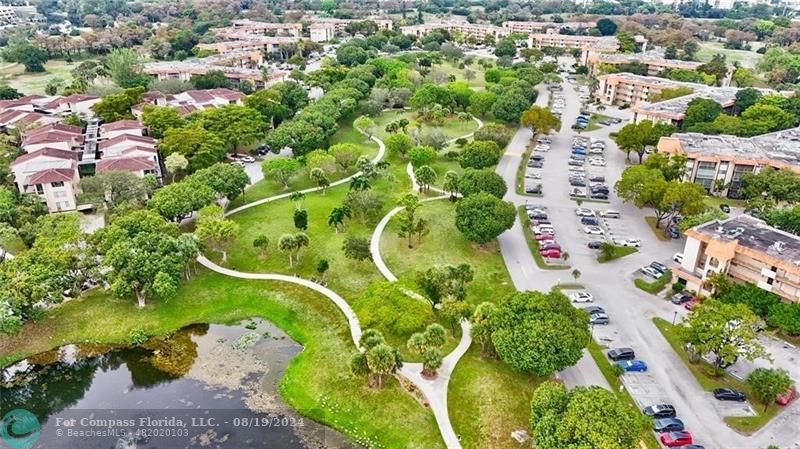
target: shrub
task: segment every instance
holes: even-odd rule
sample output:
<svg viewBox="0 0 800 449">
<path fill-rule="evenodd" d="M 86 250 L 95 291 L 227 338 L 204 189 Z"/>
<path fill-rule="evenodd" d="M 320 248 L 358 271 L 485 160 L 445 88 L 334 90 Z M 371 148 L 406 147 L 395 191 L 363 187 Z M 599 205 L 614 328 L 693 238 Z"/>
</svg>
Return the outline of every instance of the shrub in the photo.
<svg viewBox="0 0 800 449">
<path fill-rule="evenodd" d="M 142 344 L 148 340 L 148 336 L 146 332 L 140 328 L 131 330 L 128 334 L 127 339 L 130 344 L 138 345 Z"/>
<path fill-rule="evenodd" d="M 428 304 L 412 298 L 405 294 L 396 283 L 382 282 L 377 282 L 370 285 L 362 295 L 354 301 L 353 306 L 364 328 L 375 328 L 387 335 L 393 335 L 407 339 L 412 333 L 424 328 L 435 319 L 432 309 Z"/>
</svg>

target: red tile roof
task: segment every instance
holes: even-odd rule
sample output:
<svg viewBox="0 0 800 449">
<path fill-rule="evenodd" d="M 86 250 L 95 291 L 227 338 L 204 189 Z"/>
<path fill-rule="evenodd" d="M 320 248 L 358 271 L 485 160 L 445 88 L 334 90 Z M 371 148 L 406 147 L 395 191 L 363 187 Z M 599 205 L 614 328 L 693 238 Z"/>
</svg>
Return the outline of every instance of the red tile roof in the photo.
<svg viewBox="0 0 800 449">
<path fill-rule="evenodd" d="M 96 172 L 113 171 L 132 171 L 153 170 L 155 167 L 155 163 L 151 158 L 141 157 L 137 157 L 133 158 L 121 158 L 101 160 L 96 165 Z"/>
<path fill-rule="evenodd" d="M 37 172 L 31 175 L 26 183 L 28 185 L 45 184 L 55 182 L 72 182 L 75 175 L 75 168 L 69 169 L 49 169 Z"/>
<path fill-rule="evenodd" d="M 70 143 L 71 147 L 83 143 L 84 137 L 80 134 L 77 135 L 65 132 L 54 130 L 50 131 L 42 131 L 26 137 L 21 145 L 25 146 L 37 144 L 42 144 L 66 142 Z"/>
<path fill-rule="evenodd" d="M 128 148 L 121 152 L 120 155 L 126 155 L 134 152 L 141 151 L 151 153 L 156 153 L 156 152 L 155 148 L 148 147 L 142 146 L 134 146 L 129 148 Z"/>
<path fill-rule="evenodd" d="M 138 121 L 134 120 L 121 120 L 109 123 L 101 125 L 100 130 L 101 134 L 107 132 L 122 130 L 135 129 L 142 129 L 144 128 Z"/>
<path fill-rule="evenodd" d="M 202 103 L 209 102 L 213 101 L 214 97 L 208 91 L 202 90 L 191 90 L 184 93 L 197 103 Z"/>
<path fill-rule="evenodd" d="M 0 124 L 12 123 L 14 119 L 21 115 L 26 114 L 26 111 L 12 110 L 6 110 L 0 114 Z"/>
<path fill-rule="evenodd" d="M 113 138 L 99 143 L 99 149 L 102 150 L 128 140 L 136 142 L 145 143 L 155 145 L 155 139 L 145 136 L 138 136 L 126 135 L 124 134 Z"/>
<path fill-rule="evenodd" d="M 49 148 L 43 148 L 43 149 L 30 153 L 23 154 L 14 160 L 10 165 L 14 166 L 21 163 L 29 161 L 38 157 L 49 157 L 61 159 L 66 159 L 77 160 L 79 156 L 78 153 L 59 149 Z"/>
<path fill-rule="evenodd" d="M 50 131 L 56 131 L 71 134 L 78 135 L 78 136 L 82 135 L 82 129 L 76 126 L 68 125 L 61 123 L 52 123 L 35 128 L 31 130 L 27 131 L 27 137 Z"/>
</svg>

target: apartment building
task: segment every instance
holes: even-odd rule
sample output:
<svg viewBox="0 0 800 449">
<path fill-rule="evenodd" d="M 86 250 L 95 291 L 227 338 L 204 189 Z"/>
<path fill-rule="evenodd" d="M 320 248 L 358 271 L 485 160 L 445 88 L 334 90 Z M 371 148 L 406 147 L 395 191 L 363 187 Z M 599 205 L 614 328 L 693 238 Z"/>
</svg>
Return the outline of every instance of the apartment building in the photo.
<svg viewBox="0 0 800 449">
<path fill-rule="evenodd" d="M 245 97 L 244 93 L 222 88 L 217 89 L 199 90 L 192 90 L 177 94 L 169 95 L 156 91 L 145 92 L 142 97 L 143 103 L 132 107 L 132 112 L 136 117 L 140 119 L 142 114 L 143 108 L 148 105 L 161 106 L 167 106 L 176 108 L 180 114 L 184 116 L 196 111 L 229 105 L 242 105 Z"/>
<path fill-rule="evenodd" d="M 377 24 L 379 30 L 384 29 L 390 30 L 393 29 L 393 20 L 386 18 L 373 18 L 351 19 L 339 19 L 329 18 L 311 17 L 307 19 L 312 22 L 309 27 L 311 40 L 315 42 L 325 42 L 330 40 L 337 36 L 345 33 L 347 25 L 354 22 L 358 22 L 371 21 Z"/>
<path fill-rule="evenodd" d="M 800 237 L 777 229 L 749 215 L 740 215 L 720 221 L 716 220 L 697 226 L 686 231 L 686 241 L 681 264 L 672 268 L 673 275 L 680 282 L 686 284 L 687 289 L 706 294 L 711 294 L 705 285 L 710 276 L 716 273 L 725 273 L 733 282 L 751 283 L 782 298 L 787 301 L 796 302 L 800 299 Z"/>
<path fill-rule="evenodd" d="M 509 35 L 514 31 L 510 28 L 499 27 L 488 24 L 475 24 L 464 21 L 449 21 L 445 22 L 434 22 L 401 27 L 402 34 L 413 35 L 418 37 L 433 31 L 441 29 L 453 33 L 459 33 L 465 36 L 474 38 L 476 41 L 481 42 L 488 36 L 492 36 L 496 40 Z"/>
<path fill-rule="evenodd" d="M 697 133 L 680 133 L 661 138 L 657 146 L 658 151 L 669 155 L 676 154 L 685 155 L 688 159 L 684 180 L 700 184 L 710 192 L 730 198 L 741 198 L 741 179 L 743 175 L 756 173 L 765 168 L 788 169 L 800 174 L 800 127 L 752 137 L 741 137 L 726 135 L 708 135 Z"/>
<path fill-rule="evenodd" d="M 577 49 L 581 51 L 580 61 L 583 66 L 587 64 L 590 53 L 616 53 L 619 49 L 619 43 L 615 36 L 589 36 L 569 35 L 559 34 L 553 28 L 544 33 L 534 33 L 530 34 L 528 42 L 530 48 L 545 48 L 549 47 L 571 49 Z M 642 51 L 646 51 L 647 41 L 643 36 L 638 35 L 633 38 L 641 45 Z"/>
<path fill-rule="evenodd" d="M 144 72 L 160 80 L 167 79 L 179 79 L 185 81 L 189 81 L 193 75 L 203 75 L 213 71 L 221 71 L 230 82 L 235 86 L 244 81 L 252 82 L 257 89 L 268 87 L 276 83 L 287 79 L 289 72 L 280 71 L 270 72 L 265 80 L 263 72 L 257 68 L 263 64 L 263 54 L 259 51 L 234 51 L 225 53 L 198 59 L 183 61 L 170 61 L 147 63 L 144 67 Z"/>
<path fill-rule="evenodd" d="M 694 61 L 687 61 L 664 58 L 663 51 L 657 50 L 652 50 L 647 52 L 626 54 L 620 53 L 611 53 L 591 52 L 588 54 L 586 64 L 589 69 L 590 75 L 596 75 L 601 65 L 607 65 L 616 67 L 625 64 L 632 64 L 636 63 L 645 65 L 647 68 L 647 76 L 656 76 L 669 69 L 675 69 L 696 70 L 702 63 Z"/>
<path fill-rule="evenodd" d="M 96 119 L 90 119 L 85 132 L 77 127 L 60 124 L 51 124 L 30 131 L 23 142 L 22 147 L 25 152 L 10 164 L 16 187 L 21 193 L 39 196 L 50 212 L 89 209 L 89 204 L 78 204 L 77 196 L 80 192 L 79 180 L 83 177 L 110 170 L 125 170 L 141 177 L 151 174 L 160 179 L 159 161 L 154 139 L 144 135 L 144 128 L 136 121 L 126 120 L 100 125 Z"/>
<path fill-rule="evenodd" d="M 508 29 L 512 32 L 520 32 L 528 34 L 533 33 L 543 33 L 550 29 L 554 29 L 558 30 L 565 29 L 569 29 L 577 31 L 590 29 L 596 27 L 596 22 L 592 21 L 580 22 L 561 22 L 563 23 L 547 22 L 519 21 L 507 21 L 502 23 L 502 27 Z"/>
<path fill-rule="evenodd" d="M 255 21 L 249 19 L 233 20 L 230 27 L 216 28 L 211 31 L 220 36 L 225 36 L 228 32 L 256 34 L 280 36 L 290 36 L 298 38 L 302 36 L 302 24 L 298 23 L 272 23 Z"/>
<path fill-rule="evenodd" d="M 678 82 L 662 78 L 642 76 L 628 73 L 613 73 L 597 76 L 598 86 L 594 94 L 597 101 L 605 105 L 632 106 L 651 101 L 654 95 L 659 94 L 665 88 L 673 89 L 682 86 L 688 87 L 693 90 L 706 88 L 705 86 L 689 83 Z"/>
<path fill-rule="evenodd" d="M 220 54 L 224 54 L 238 52 L 250 52 L 259 51 L 266 55 L 278 52 L 282 44 L 288 44 L 297 42 L 301 39 L 297 37 L 275 37 L 258 35 L 254 35 L 246 33 L 240 33 L 236 34 L 229 34 L 227 37 L 232 40 L 220 42 L 204 44 L 203 42 L 196 47 L 202 50 L 209 50 Z"/>
</svg>

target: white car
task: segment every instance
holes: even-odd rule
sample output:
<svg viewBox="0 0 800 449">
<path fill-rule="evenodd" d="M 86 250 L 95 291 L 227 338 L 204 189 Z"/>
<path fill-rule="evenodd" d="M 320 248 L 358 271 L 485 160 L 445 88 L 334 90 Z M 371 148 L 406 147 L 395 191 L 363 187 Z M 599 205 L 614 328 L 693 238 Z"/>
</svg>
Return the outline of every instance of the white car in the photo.
<svg viewBox="0 0 800 449">
<path fill-rule="evenodd" d="M 605 233 L 604 232 L 600 227 L 596 226 L 587 226 L 585 227 L 584 228 L 584 233 L 592 235 L 602 235 Z"/>
<path fill-rule="evenodd" d="M 672 260 L 677 263 L 680 264 L 682 264 L 684 256 L 682 253 L 675 253 L 673 256 Z"/>
<path fill-rule="evenodd" d="M 645 266 L 640 269 L 642 273 L 652 278 L 657 279 L 661 277 L 661 273 L 660 273 L 652 267 L 648 266 Z"/>
<path fill-rule="evenodd" d="M 537 173 L 526 173 L 525 176 L 526 179 L 532 179 L 537 180 L 541 179 L 541 175 Z"/>
<path fill-rule="evenodd" d="M 569 295 L 569 299 L 574 303 L 580 303 L 593 302 L 593 297 L 591 293 L 585 292 L 578 292 Z"/>
<path fill-rule="evenodd" d="M 604 160 L 600 159 L 593 159 L 589 161 L 589 164 L 593 166 L 605 166 L 606 164 L 606 162 Z"/>
<path fill-rule="evenodd" d="M 585 197 L 586 195 L 586 190 L 582 188 L 577 188 L 577 187 L 571 189 L 569 194 L 571 195 L 569 196 L 580 197 Z"/>
<path fill-rule="evenodd" d="M 237 165 L 243 168 L 245 167 L 245 165 L 243 161 L 239 160 L 234 160 L 229 163 L 232 165 Z"/>
<path fill-rule="evenodd" d="M 582 166 L 569 166 L 569 171 L 572 172 L 581 173 L 585 173 L 585 168 Z"/>
<path fill-rule="evenodd" d="M 631 238 L 629 239 L 620 240 L 619 245 L 629 247 L 633 247 L 637 248 L 641 246 L 641 242 L 639 239 Z"/>
<path fill-rule="evenodd" d="M 246 163 L 252 163 L 256 162 L 256 159 L 254 157 L 247 155 L 243 155 L 239 157 L 239 161 L 240 160 Z"/>
<path fill-rule="evenodd" d="M 592 210 L 584 208 L 576 208 L 574 213 L 578 216 L 583 217 L 591 217 L 595 216 L 595 214 Z"/>
<path fill-rule="evenodd" d="M 604 152 L 605 151 L 601 148 L 592 148 L 589 150 L 589 154 L 603 154 Z"/>
</svg>

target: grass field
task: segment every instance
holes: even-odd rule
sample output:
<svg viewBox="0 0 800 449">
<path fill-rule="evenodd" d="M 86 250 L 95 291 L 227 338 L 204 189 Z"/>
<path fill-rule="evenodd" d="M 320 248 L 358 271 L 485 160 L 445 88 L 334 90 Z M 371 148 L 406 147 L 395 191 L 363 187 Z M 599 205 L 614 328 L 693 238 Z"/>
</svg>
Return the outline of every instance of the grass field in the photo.
<svg viewBox="0 0 800 449">
<path fill-rule="evenodd" d="M 700 62 L 707 62 L 711 60 L 715 54 L 719 53 L 726 56 L 726 61 L 729 65 L 737 62 L 742 66 L 748 68 L 755 68 L 758 61 L 762 56 L 754 51 L 738 50 L 725 49 L 721 43 L 713 42 L 704 42 L 700 44 L 696 57 Z"/>
<path fill-rule="evenodd" d="M 531 375 L 516 372 L 500 361 L 491 357 L 480 357 L 480 345 L 474 344 L 459 362 L 451 378 L 448 393 L 448 405 L 450 417 L 456 432 L 459 436 L 463 447 L 471 449 L 487 448 L 500 449 L 515 449 L 521 446 L 511 438 L 511 432 L 517 430 L 525 430 L 529 429 L 530 400 L 535 389 L 542 381 Z"/>
<path fill-rule="evenodd" d="M 656 295 L 664 289 L 666 285 L 670 283 L 672 279 L 672 271 L 668 271 L 652 282 L 645 281 L 644 279 L 638 278 L 633 281 L 636 287 L 646 292 L 651 294 Z"/>
<path fill-rule="evenodd" d="M 447 61 L 436 65 L 435 68 L 441 70 L 450 75 L 454 75 L 457 81 L 466 81 L 474 90 L 483 90 L 486 84 L 484 76 L 484 71 L 483 67 L 476 63 L 475 63 L 465 68 L 468 68 L 474 72 L 474 78 L 468 80 L 464 77 L 465 69 L 461 69 L 451 62 Z"/>
<path fill-rule="evenodd" d="M 660 318 L 654 318 L 653 322 L 676 353 L 682 360 L 704 390 L 709 391 L 718 388 L 731 388 L 745 393 L 748 398 L 754 398 L 752 391 L 746 383 L 738 380 L 726 373 L 718 376 L 711 375 L 712 366 L 703 361 L 691 362 L 688 354 L 684 348 L 683 341 L 677 332 L 677 327 Z M 753 410 L 758 414 L 750 417 L 726 417 L 725 422 L 734 429 L 743 434 L 750 434 L 761 428 L 784 408 L 772 402 L 764 411 L 764 405 L 751 400 Z"/>
<path fill-rule="evenodd" d="M 614 250 L 610 257 L 605 257 L 602 253 L 598 253 L 597 260 L 600 263 L 606 263 L 635 253 L 638 251 L 635 247 L 621 246 L 614 246 Z"/>
<path fill-rule="evenodd" d="M 12 87 L 27 95 L 32 94 L 44 94 L 45 87 L 52 78 L 61 78 L 67 84 L 71 83 L 72 78 L 70 71 L 79 65 L 83 61 L 79 61 L 70 63 L 62 60 L 50 60 L 45 65 L 46 71 L 41 73 L 25 73 L 24 68 L 21 64 L 11 63 L 2 63 L 0 66 L 0 83 L 7 84 Z"/>
<path fill-rule="evenodd" d="M 662 223 L 661 228 L 656 228 L 656 216 L 646 216 L 645 220 L 652 231 L 654 235 L 658 240 L 665 241 L 669 241 L 670 238 L 667 234 L 666 236 L 664 226 Z"/>
</svg>

